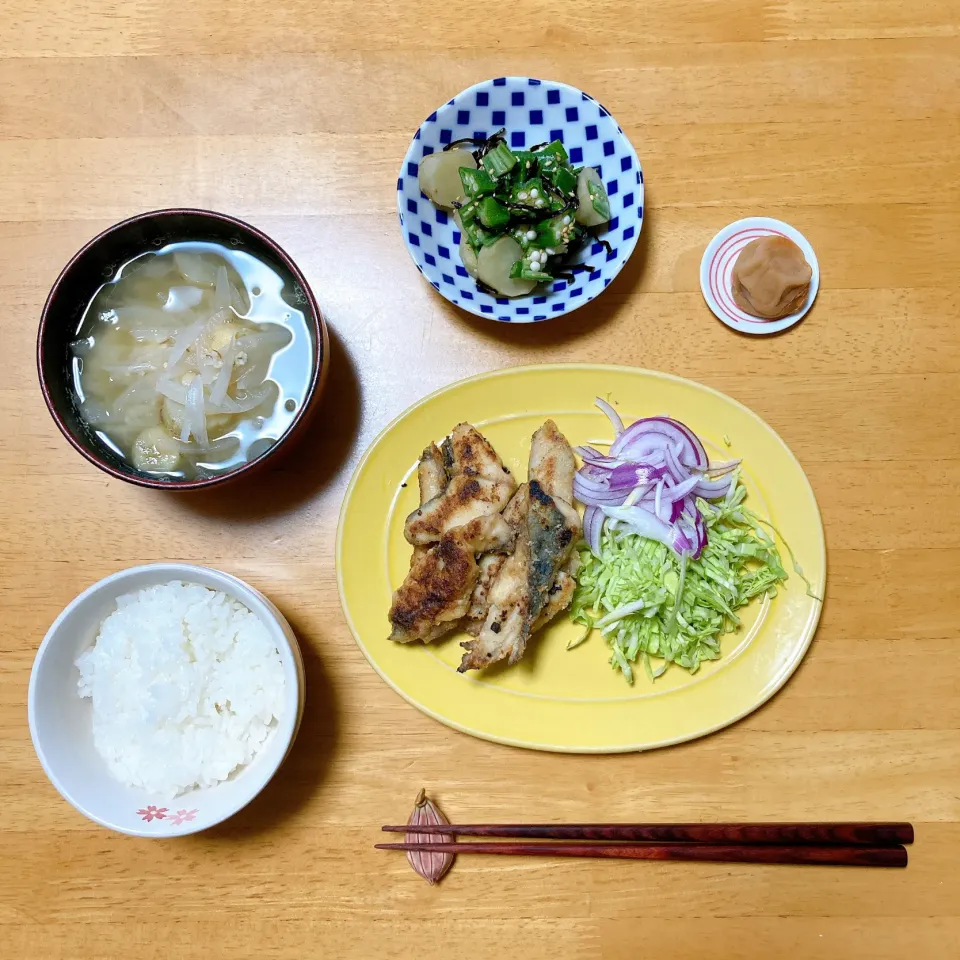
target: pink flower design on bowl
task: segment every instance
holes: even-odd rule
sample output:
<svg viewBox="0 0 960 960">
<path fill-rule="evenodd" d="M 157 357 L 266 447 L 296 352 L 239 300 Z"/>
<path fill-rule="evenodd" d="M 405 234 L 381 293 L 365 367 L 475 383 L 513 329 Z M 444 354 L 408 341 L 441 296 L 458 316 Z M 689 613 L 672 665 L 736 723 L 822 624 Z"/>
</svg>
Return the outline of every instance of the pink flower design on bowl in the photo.
<svg viewBox="0 0 960 960">
<path fill-rule="evenodd" d="M 167 818 L 168 808 L 159 808 L 153 805 L 150 805 L 136 811 L 144 821 L 150 822 L 156 819 L 161 820 Z"/>
<path fill-rule="evenodd" d="M 198 811 L 197 809 L 188 810 L 182 809 L 173 814 L 172 814 L 167 818 L 171 820 L 172 825 L 178 826 L 185 822 L 193 821 Z"/>
</svg>

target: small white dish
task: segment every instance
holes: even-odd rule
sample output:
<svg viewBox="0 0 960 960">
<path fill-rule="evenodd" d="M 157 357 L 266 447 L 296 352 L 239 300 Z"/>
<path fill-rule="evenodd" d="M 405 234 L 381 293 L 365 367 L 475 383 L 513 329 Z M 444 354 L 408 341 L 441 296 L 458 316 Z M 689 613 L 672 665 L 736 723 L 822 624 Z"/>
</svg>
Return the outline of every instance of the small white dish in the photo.
<svg viewBox="0 0 960 960">
<path fill-rule="evenodd" d="M 31 674 L 28 696 L 28 720 L 34 746 L 46 774 L 62 796 L 80 812 L 109 829 L 139 837 L 174 837 L 195 833 L 218 824 L 246 806 L 269 782 L 289 752 L 302 719 L 305 683 L 302 659 L 295 635 L 282 614 L 257 590 L 235 577 L 210 568 L 177 563 L 136 566 L 104 578 L 76 597 L 52 624 L 38 650 Z M 115 780 L 94 745 L 92 731 L 92 700 L 78 696 L 76 657 L 93 643 L 104 619 L 115 610 L 118 596 L 175 580 L 197 583 L 238 600 L 265 623 L 281 655 L 285 679 L 285 709 L 277 728 L 252 762 L 216 787 L 192 790 L 173 799 L 154 797 Z"/>
<path fill-rule="evenodd" d="M 786 330 L 801 320 L 811 308 L 818 292 L 820 276 L 818 261 L 811 245 L 802 234 L 790 225 L 775 219 L 763 217 L 750 217 L 731 223 L 716 235 L 705 250 L 700 266 L 700 283 L 703 296 L 714 315 L 729 327 L 739 332 L 754 335 L 766 335 Z M 768 235 L 778 235 L 788 238 L 799 246 L 812 270 L 809 293 L 803 306 L 795 313 L 777 320 L 765 320 L 746 313 L 737 306 L 732 295 L 732 274 L 735 263 L 744 247 L 753 240 Z"/>
</svg>

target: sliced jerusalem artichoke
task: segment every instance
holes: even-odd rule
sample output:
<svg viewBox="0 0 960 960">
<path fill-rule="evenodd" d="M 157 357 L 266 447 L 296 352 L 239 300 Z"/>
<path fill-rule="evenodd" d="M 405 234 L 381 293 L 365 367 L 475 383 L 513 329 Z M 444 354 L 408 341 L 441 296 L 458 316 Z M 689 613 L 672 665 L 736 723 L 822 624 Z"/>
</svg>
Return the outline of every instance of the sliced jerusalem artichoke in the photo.
<svg viewBox="0 0 960 960">
<path fill-rule="evenodd" d="M 586 226 L 599 226 L 610 220 L 609 200 L 602 179 L 596 170 L 591 167 L 583 167 L 578 174 L 577 185 L 577 196 L 579 204 L 576 214 L 576 220 Z"/>
<path fill-rule="evenodd" d="M 504 296 L 509 297 L 526 296 L 536 287 L 536 281 L 510 277 L 510 273 L 515 263 L 523 258 L 523 251 L 519 243 L 511 237 L 503 236 L 492 244 L 481 248 L 477 260 L 477 275 L 480 280 Z"/>
<path fill-rule="evenodd" d="M 459 171 L 461 167 L 476 169 L 477 165 L 472 153 L 465 149 L 456 149 L 427 155 L 420 161 L 418 175 L 420 189 L 433 203 L 450 210 L 455 201 L 463 201 L 465 197 Z"/>
<path fill-rule="evenodd" d="M 475 279 L 478 277 L 478 256 L 467 240 L 464 234 L 461 239 L 459 251 L 460 257 L 463 265 L 468 274 Z"/>
</svg>

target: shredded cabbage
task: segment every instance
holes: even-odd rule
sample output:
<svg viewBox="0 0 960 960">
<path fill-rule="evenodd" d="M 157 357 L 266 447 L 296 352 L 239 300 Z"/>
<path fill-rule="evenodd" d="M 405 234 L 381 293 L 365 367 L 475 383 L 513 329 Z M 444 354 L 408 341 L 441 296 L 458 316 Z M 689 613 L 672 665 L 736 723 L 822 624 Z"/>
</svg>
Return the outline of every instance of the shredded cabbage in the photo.
<svg viewBox="0 0 960 960">
<path fill-rule="evenodd" d="M 597 628 L 611 647 L 610 665 L 622 672 L 628 683 L 634 682 L 632 665 L 639 658 L 651 681 L 662 675 L 670 664 L 676 664 L 695 674 L 702 661 L 721 657 L 720 638 L 741 625 L 736 612 L 757 596 L 775 596 L 777 585 L 788 579 L 778 549 L 758 518 L 742 505 L 747 492 L 737 476 L 727 497 L 716 503 L 698 499 L 697 504 L 707 528 L 707 544 L 699 560 L 682 557 L 669 547 L 608 521 L 602 537 L 599 558 L 587 548 L 582 549 L 579 580 L 571 608 L 571 619 L 588 627 L 584 635 L 570 646 L 579 645 Z M 654 670 L 651 656 L 663 661 Z"/>
</svg>

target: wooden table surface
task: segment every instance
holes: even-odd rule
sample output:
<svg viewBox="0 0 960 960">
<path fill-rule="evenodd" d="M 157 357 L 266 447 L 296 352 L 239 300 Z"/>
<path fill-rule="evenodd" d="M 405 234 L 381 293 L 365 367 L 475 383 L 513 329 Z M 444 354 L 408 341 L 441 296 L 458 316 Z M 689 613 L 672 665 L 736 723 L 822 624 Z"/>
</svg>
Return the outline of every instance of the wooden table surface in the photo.
<svg viewBox="0 0 960 960">
<path fill-rule="evenodd" d="M 0 383 L 0 557 L 0 956 L 14 958 L 524 958 L 952 958 L 960 954 L 960 636 L 960 527 L 954 483 L 960 482 L 960 8 L 954 0 L 644 0 L 598 0 L 586 7 L 522 0 L 500 10 L 462 1 L 176 0 L 166 3 L 3 0 L 0 39 L 0 273 L 4 370 Z M 520 363 L 567 360 L 627 362 L 695 378 L 748 404 L 781 434 L 804 464 L 821 505 L 829 550 L 827 598 L 818 635 L 798 673 L 768 705 L 721 734 L 645 755 L 572 758 L 520 751 L 466 738 L 415 712 L 376 676 L 351 640 L 337 601 L 333 548 L 338 509 L 351 469 L 376 432 L 419 396 L 466 375 Z M 333 366 L 323 414 L 296 460 L 248 485 L 191 500 L 112 482 L 71 451 L 48 416 L 36 383 L 33 342 L 43 298 L 61 266 L 89 237 L 122 217 L 171 204 L 209 207 L 245 218 L 274 236 L 302 266 L 331 324 Z M 35 647 L 61 608 L 92 581 L 128 565 L 172 558 L 209 564 L 243 577 L 267 593 L 291 619 L 305 652 L 309 697 L 295 752 L 259 800 L 210 833 L 160 843 L 114 835 L 83 819 L 49 785 L 31 747 L 24 704 Z M 413 130 L 434 107 L 471 83 L 504 73 L 563 79 L 603 99 L 635 144 L 647 174 L 648 214 L 636 255 L 598 303 L 547 324 L 513 328 L 460 314 L 423 283 L 403 246 L 395 215 L 395 175 Z M 463 859 L 439 888 L 428 888 L 399 857 L 374 852 L 378 825 L 407 815 L 422 784 L 458 819 L 904 819 L 916 822 L 917 842 L 905 871 Z M 736 218 L 764 214 L 789 220 L 813 242 L 823 271 L 819 302 L 803 324 L 772 340 L 738 337 L 710 316 L 698 289 L 698 260 L 714 232 Z"/>
</svg>

